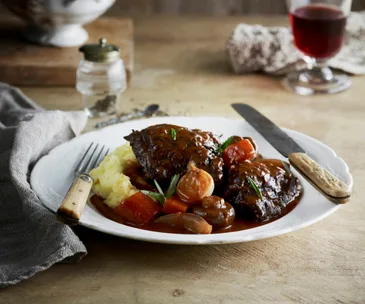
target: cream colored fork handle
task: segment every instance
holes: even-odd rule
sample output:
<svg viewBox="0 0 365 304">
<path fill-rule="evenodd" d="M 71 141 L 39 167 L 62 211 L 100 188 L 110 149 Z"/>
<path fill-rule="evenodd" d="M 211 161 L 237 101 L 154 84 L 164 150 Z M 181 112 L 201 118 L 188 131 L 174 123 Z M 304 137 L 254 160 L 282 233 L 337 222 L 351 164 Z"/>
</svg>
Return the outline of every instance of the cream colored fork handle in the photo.
<svg viewBox="0 0 365 304">
<path fill-rule="evenodd" d="M 77 224 L 80 219 L 92 187 L 93 181 L 89 175 L 85 174 L 80 174 L 74 181 L 57 212 L 58 219 L 67 224 L 72 225 Z"/>
<path fill-rule="evenodd" d="M 293 153 L 289 155 L 289 160 L 292 165 L 312 184 L 323 194 L 333 202 L 338 204 L 342 204 L 347 202 L 351 195 L 351 188 L 339 179 L 330 173 L 325 169 L 304 153 Z"/>
</svg>

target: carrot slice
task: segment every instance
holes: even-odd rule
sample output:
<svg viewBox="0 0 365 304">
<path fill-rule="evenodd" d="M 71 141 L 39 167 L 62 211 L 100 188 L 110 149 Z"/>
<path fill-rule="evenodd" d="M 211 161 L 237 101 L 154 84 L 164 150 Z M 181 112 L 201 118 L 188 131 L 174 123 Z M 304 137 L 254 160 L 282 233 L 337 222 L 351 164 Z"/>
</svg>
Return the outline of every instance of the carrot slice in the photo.
<svg viewBox="0 0 365 304">
<path fill-rule="evenodd" d="M 181 201 L 176 197 L 169 197 L 171 198 L 167 198 L 163 207 L 162 211 L 167 214 L 171 214 L 179 212 L 185 213 L 187 210 L 189 206 L 189 205 Z"/>
<path fill-rule="evenodd" d="M 223 151 L 222 156 L 226 165 L 230 167 L 232 164 L 241 162 L 246 160 L 250 160 L 255 154 L 256 152 L 250 140 L 246 139 L 243 139 L 236 143 L 229 146 L 225 149 Z"/>
<path fill-rule="evenodd" d="M 161 210 L 162 208 L 161 204 L 141 192 L 137 192 L 119 204 L 114 210 L 117 214 L 121 216 L 127 222 L 139 225 L 146 224 L 152 220 Z"/>
</svg>

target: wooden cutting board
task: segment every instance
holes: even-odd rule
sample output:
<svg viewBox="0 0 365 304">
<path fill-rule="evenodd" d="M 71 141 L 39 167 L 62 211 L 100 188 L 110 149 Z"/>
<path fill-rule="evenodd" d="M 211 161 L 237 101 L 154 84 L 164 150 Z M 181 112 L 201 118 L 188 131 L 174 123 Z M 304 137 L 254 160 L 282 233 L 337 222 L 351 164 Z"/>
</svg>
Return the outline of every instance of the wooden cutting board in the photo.
<svg viewBox="0 0 365 304">
<path fill-rule="evenodd" d="M 21 30 L 24 25 L 22 22 L 14 19 L 0 20 L 0 81 L 9 83 L 15 85 L 51 85 L 74 86 L 76 79 L 76 70 L 80 60 L 83 58 L 83 54 L 78 51 L 79 47 L 63 48 L 59 48 L 32 44 L 24 40 L 21 35 Z M 133 69 L 133 54 L 134 50 L 133 41 L 133 21 L 129 18 L 101 18 L 85 26 L 89 34 L 89 41 L 86 43 L 97 43 L 99 38 L 104 37 L 107 41 L 120 47 L 121 55 L 126 67 L 128 81 L 130 80 Z"/>
</svg>

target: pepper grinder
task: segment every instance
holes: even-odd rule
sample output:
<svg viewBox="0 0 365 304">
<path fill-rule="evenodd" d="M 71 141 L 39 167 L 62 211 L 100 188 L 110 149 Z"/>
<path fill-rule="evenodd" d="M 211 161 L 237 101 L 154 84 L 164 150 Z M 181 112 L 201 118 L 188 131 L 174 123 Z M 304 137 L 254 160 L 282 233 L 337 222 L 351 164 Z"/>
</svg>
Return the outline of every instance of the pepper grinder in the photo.
<svg viewBox="0 0 365 304">
<path fill-rule="evenodd" d="M 76 88 L 82 95 L 84 110 L 89 117 L 100 117 L 113 114 L 119 114 L 120 110 L 120 99 L 127 86 L 125 67 L 123 60 L 120 57 L 120 52 L 118 47 L 112 44 L 108 44 L 105 38 L 100 38 L 98 44 L 87 44 L 80 47 L 79 51 L 83 53 L 85 57 L 80 61 L 77 72 Z"/>
</svg>

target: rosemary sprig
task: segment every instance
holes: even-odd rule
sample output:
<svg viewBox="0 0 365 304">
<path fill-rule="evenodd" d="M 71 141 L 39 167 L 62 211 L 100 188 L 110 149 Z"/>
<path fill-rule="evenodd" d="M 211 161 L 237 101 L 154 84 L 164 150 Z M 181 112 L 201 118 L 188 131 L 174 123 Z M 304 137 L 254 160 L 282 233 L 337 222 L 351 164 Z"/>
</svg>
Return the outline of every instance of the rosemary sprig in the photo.
<svg viewBox="0 0 365 304">
<path fill-rule="evenodd" d="M 173 127 L 171 130 L 171 136 L 173 140 L 176 140 L 176 131 Z"/>
<path fill-rule="evenodd" d="M 144 190 L 140 191 L 146 195 L 147 195 L 153 199 L 157 200 L 159 202 L 163 205 L 164 205 L 167 198 L 171 197 L 175 193 L 177 184 L 179 180 L 179 174 L 177 174 L 173 176 L 170 182 L 170 184 L 166 193 L 166 196 L 164 193 L 162 189 L 156 180 L 154 180 L 154 182 L 159 193 L 150 191 Z"/>
<path fill-rule="evenodd" d="M 162 189 L 156 180 L 154 178 L 154 182 L 157 189 L 160 194 L 164 196 L 164 193 Z"/>
<path fill-rule="evenodd" d="M 226 149 L 231 143 L 233 139 L 233 136 L 230 136 L 230 137 L 219 146 L 218 145 L 217 152 L 220 156 L 225 148 Z"/>
<path fill-rule="evenodd" d="M 177 174 L 172 177 L 174 178 L 172 178 L 166 194 L 166 198 L 168 198 L 174 195 L 175 191 L 176 191 L 176 187 L 179 180 L 179 174 Z"/>
<path fill-rule="evenodd" d="M 264 199 L 263 198 L 262 194 L 260 190 L 254 181 L 249 177 L 248 176 L 248 180 L 250 184 L 250 185 L 252 188 L 260 198 L 260 199 Z"/>
<path fill-rule="evenodd" d="M 159 193 L 154 192 L 145 190 L 141 190 L 142 193 L 152 198 L 153 199 L 157 200 L 159 202 L 163 205 L 165 203 L 165 199 L 164 195 L 162 195 Z"/>
</svg>

